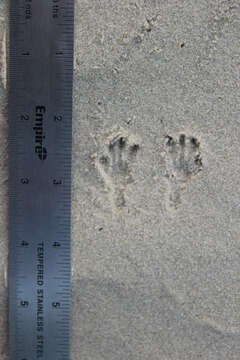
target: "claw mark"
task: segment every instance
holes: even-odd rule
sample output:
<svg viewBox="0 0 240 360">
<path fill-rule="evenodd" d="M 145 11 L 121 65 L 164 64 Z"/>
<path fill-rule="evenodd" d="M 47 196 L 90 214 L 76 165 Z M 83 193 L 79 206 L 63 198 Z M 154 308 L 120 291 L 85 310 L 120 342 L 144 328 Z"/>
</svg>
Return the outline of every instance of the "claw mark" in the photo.
<svg viewBox="0 0 240 360">
<path fill-rule="evenodd" d="M 118 209 L 126 205 L 126 201 L 124 194 L 126 186 L 133 182 L 131 171 L 131 167 L 139 149 L 139 143 L 136 137 L 127 133 L 118 127 L 114 127 L 108 135 L 105 138 L 100 154 L 97 155 L 95 159 L 95 165 L 103 179 L 109 192 L 110 199 L 114 208 Z"/>
<path fill-rule="evenodd" d="M 185 189 L 186 185 L 191 179 L 194 176 L 201 170 L 203 165 L 200 150 L 200 144 L 196 137 L 191 136 L 187 136 L 184 134 L 180 134 L 177 140 L 170 136 L 166 136 L 166 176 L 168 180 L 169 186 L 169 192 L 167 201 L 168 207 L 176 209 L 180 205 L 181 201 L 181 191 Z"/>
</svg>

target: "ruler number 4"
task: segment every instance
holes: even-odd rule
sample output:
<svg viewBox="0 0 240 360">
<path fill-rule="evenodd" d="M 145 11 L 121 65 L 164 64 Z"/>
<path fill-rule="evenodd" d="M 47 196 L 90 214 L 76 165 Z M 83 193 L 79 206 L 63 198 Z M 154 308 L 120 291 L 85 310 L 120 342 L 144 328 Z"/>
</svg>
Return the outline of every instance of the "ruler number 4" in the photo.
<svg viewBox="0 0 240 360">
<path fill-rule="evenodd" d="M 24 247 L 28 247 L 29 245 L 29 243 L 23 240 L 21 243 L 21 246 Z"/>
<path fill-rule="evenodd" d="M 62 245 L 58 242 L 54 242 L 52 246 L 55 248 L 57 248 L 61 246 Z"/>
</svg>

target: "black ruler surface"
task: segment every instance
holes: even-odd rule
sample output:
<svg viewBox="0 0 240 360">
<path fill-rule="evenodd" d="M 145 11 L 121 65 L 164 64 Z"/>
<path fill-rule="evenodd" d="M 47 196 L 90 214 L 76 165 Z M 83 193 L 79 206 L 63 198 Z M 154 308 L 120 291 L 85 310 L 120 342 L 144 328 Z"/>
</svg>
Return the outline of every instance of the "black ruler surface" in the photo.
<svg viewBox="0 0 240 360">
<path fill-rule="evenodd" d="M 70 239 L 71 229 L 71 165 L 72 143 L 72 94 L 73 70 L 74 0 L 11 0 L 10 17 L 9 115 L 10 164 L 9 169 L 9 196 L 10 200 L 9 211 L 9 338 L 10 360 L 69 360 L 70 304 L 71 247 Z"/>
</svg>

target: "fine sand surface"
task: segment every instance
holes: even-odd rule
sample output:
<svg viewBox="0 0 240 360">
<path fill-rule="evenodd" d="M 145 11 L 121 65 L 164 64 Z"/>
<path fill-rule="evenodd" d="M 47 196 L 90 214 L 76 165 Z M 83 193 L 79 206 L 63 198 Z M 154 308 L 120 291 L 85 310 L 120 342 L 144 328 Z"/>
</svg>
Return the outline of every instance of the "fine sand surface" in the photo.
<svg viewBox="0 0 240 360">
<path fill-rule="evenodd" d="M 72 341 L 71 360 L 240 360 L 240 145 L 240 1 L 234 0 L 76 0 L 75 37 L 73 162 L 72 247 Z M 7 360 L 7 300 L 6 271 L 8 246 L 7 237 L 7 191 L 8 187 L 7 158 L 7 115 L 6 74 L 7 4 L 5 0 L 0 0 L 0 230 L 0 360 Z"/>
</svg>

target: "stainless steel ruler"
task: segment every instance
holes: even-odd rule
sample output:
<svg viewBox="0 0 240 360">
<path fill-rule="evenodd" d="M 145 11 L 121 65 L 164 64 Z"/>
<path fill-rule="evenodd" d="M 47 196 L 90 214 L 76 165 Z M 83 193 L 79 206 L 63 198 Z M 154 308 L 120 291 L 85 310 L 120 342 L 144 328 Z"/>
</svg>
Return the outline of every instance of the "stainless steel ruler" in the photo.
<svg viewBox="0 0 240 360">
<path fill-rule="evenodd" d="M 74 0 L 11 0 L 10 17 L 9 117 L 10 134 L 9 205 L 9 344 L 11 360 L 69 360 L 70 300 L 70 282 L 71 266 L 70 262 L 71 204 L 72 101 L 74 9 Z"/>
</svg>

